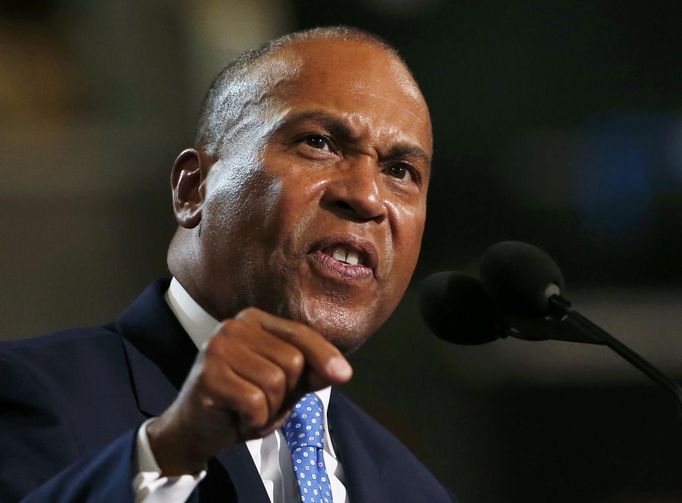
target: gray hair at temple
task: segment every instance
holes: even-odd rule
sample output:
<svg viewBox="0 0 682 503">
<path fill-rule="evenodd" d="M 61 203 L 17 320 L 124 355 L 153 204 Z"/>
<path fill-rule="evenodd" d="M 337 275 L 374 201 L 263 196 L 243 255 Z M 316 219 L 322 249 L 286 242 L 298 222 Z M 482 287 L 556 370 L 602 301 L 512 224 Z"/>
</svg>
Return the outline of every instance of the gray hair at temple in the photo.
<svg viewBox="0 0 682 503">
<path fill-rule="evenodd" d="M 249 79 L 266 56 L 293 42 L 318 38 L 337 38 L 363 41 L 377 46 L 391 53 L 409 69 L 397 50 L 380 37 L 357 28 L 345 26 L 332 26 L 315 28 L 296 32 L 271 40 L 259 47 L 248 51 L 239 56 L 222 69 L 211 85 L 201 105 L 195 137 L 195 147 L 204 149 L 207 153 L 212 154 L 219 152 L 227 141 L 253 125 L 242 123 L 248 105 L 264 105 L 269 99 L 269 85 L 262 85 L 269 79 Z M 266 69 L 274 76 L 281 76 L 281 72 L 292 71 L 286 68 Z"/>
</svg>

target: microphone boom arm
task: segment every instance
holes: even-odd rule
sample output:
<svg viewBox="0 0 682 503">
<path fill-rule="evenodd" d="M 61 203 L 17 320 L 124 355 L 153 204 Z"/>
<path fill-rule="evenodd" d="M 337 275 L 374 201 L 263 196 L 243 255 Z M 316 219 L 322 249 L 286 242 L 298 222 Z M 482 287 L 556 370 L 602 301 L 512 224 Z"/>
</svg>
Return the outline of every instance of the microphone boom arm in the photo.
<svg viewBox="0 0 682 503">
<path fill-rule="evenodd" d="M 672 394 L 677 404 L 679 412 L 682 416 L 682 388 L 672 379 L 616 338 L 577 311 L 572 309 L 569 301 L 559 295 L 553 295 L 549 298 L 550 310 L 553 316 L 559 315 L 562 323 L 566 323 L 575 328 L 577 332 L 591 335 L 593 343 L 607 346 L 665 389 Z"/>
</svg>

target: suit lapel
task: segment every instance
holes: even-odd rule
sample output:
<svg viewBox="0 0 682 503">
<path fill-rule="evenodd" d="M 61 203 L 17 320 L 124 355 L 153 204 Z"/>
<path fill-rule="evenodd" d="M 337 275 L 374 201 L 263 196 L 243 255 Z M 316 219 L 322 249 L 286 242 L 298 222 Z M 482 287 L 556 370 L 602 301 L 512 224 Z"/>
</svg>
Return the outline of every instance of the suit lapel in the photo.
<svg viewBox="0 0 682 503">
<path fill-rule="evenodd" d="M 367 446 L 369 441 L 363 431 L 359 429 L 348 412 L 348 405 L 344 396 L 333 388 L 332 389 L 328 413 L 328 419 L 331 435 L 334 440 L 337 455 L 343 467 L 348 498 L 352 503 L 373 503 L 388 502 L 388 498 L 384 490 L 379 468 Z"/>
<path fill-rule="evenodd" d="M 270 503 L 269 497 L 249 451 L 244 443 L 240 443 L 230 448 L 222 451 L 216 456 L 217 459 L 228 472 L 232 481 L 237 497 L 236 501 L 252 503 Z"/>
<path fill-rule="evenodd" d="M 163 297 L 168 285 L 168 280 L 158 280 L 148 287 L 121 315 L 116 322 L 117 331 L 123 336 L 129 362 L 132 382 L 140 410 L 149 417 L 161 414 L 175 398 L 195 359 L 197 350 L 168 306 Z"/>
<path fill-rule="evenodd" d="M 172 403 L 190 370 L 197 353 L 197 349 L 168 306 L 163 296 L 169 285 L 169 280 L 158 280 L 149 286 L 120 316 L 116 322 L 117 332 L 123 336 L 133 390 L 140 410 L 148 417 L 158 416 Z M 233 501 L 269 503 L 269 499 L 246 445 L 241 443 L 219 453 L 216 458 L 209 461 L 209 470 L 206 478 L 199 487 L 200 500 L 229 502 Z"/>
</svg>

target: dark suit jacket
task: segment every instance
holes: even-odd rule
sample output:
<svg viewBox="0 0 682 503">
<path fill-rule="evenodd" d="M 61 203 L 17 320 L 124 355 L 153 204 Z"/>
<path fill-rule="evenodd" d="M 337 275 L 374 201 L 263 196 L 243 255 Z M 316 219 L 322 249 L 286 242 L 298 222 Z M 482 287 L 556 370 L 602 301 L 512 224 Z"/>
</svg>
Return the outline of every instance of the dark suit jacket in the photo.
<svg viewBox="0 0 682 503">
<path fill-rule="evenodd" d="M 135 468 L 135 433 L 142 421 L 164 411 L 174 398 L 194 360 L 196 349 L 163 299 L 168 280 L 155 282 L 113 323 L 100 327 L 65 331 L 43 337 L 0 344 L 0 501 L 61 501 L 133 502 L 131 483 Z M 344 470 L 349 497 L 353 503 L 452 501 L 451 496 L 403 445 L 338 391 L 333 390 L 328 411 L 329 426 Z M 193 500 L 205 501 L 268 503 L 268 497 L 246 446 L 240 444 L 222 452 L 209 462 L 208 475 L 193 494 Z"/>
</svg>

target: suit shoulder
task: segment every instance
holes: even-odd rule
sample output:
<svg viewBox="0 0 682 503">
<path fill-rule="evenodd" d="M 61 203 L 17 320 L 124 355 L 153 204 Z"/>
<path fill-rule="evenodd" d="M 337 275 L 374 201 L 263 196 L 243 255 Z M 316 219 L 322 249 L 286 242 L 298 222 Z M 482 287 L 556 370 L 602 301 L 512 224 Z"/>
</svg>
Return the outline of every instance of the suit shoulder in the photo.
<svg viewBox="0 0 682 503">
<path fill-rule="evenodd" d="M 120 345 L 120 336 L 107 326 L 69 329 L 41 336 L 0 342 L 0 358 L 6 361 L 24 361 L 28 363 L 48 363 L 58 361 L 60 357 L 67 356 L 68 361 L 86 351 L 111 351 Z"/>
<path fill-rule="evenodd" d="M 100 392 L 96 384 L 103 382 L 111 383 L 107 393 L 113 393 L 117 387 L 127 384 L 127 363 L 121 337 L 107 326 L 99 327 L 72 329 L 42 336 L 0 343 L 0 365 L 6 375 L 13 376 L 12 380 L 23 385 L 34 383 L 55 397 L 75 399 L 79 395 L 85 399 Z"/>
</svg>

